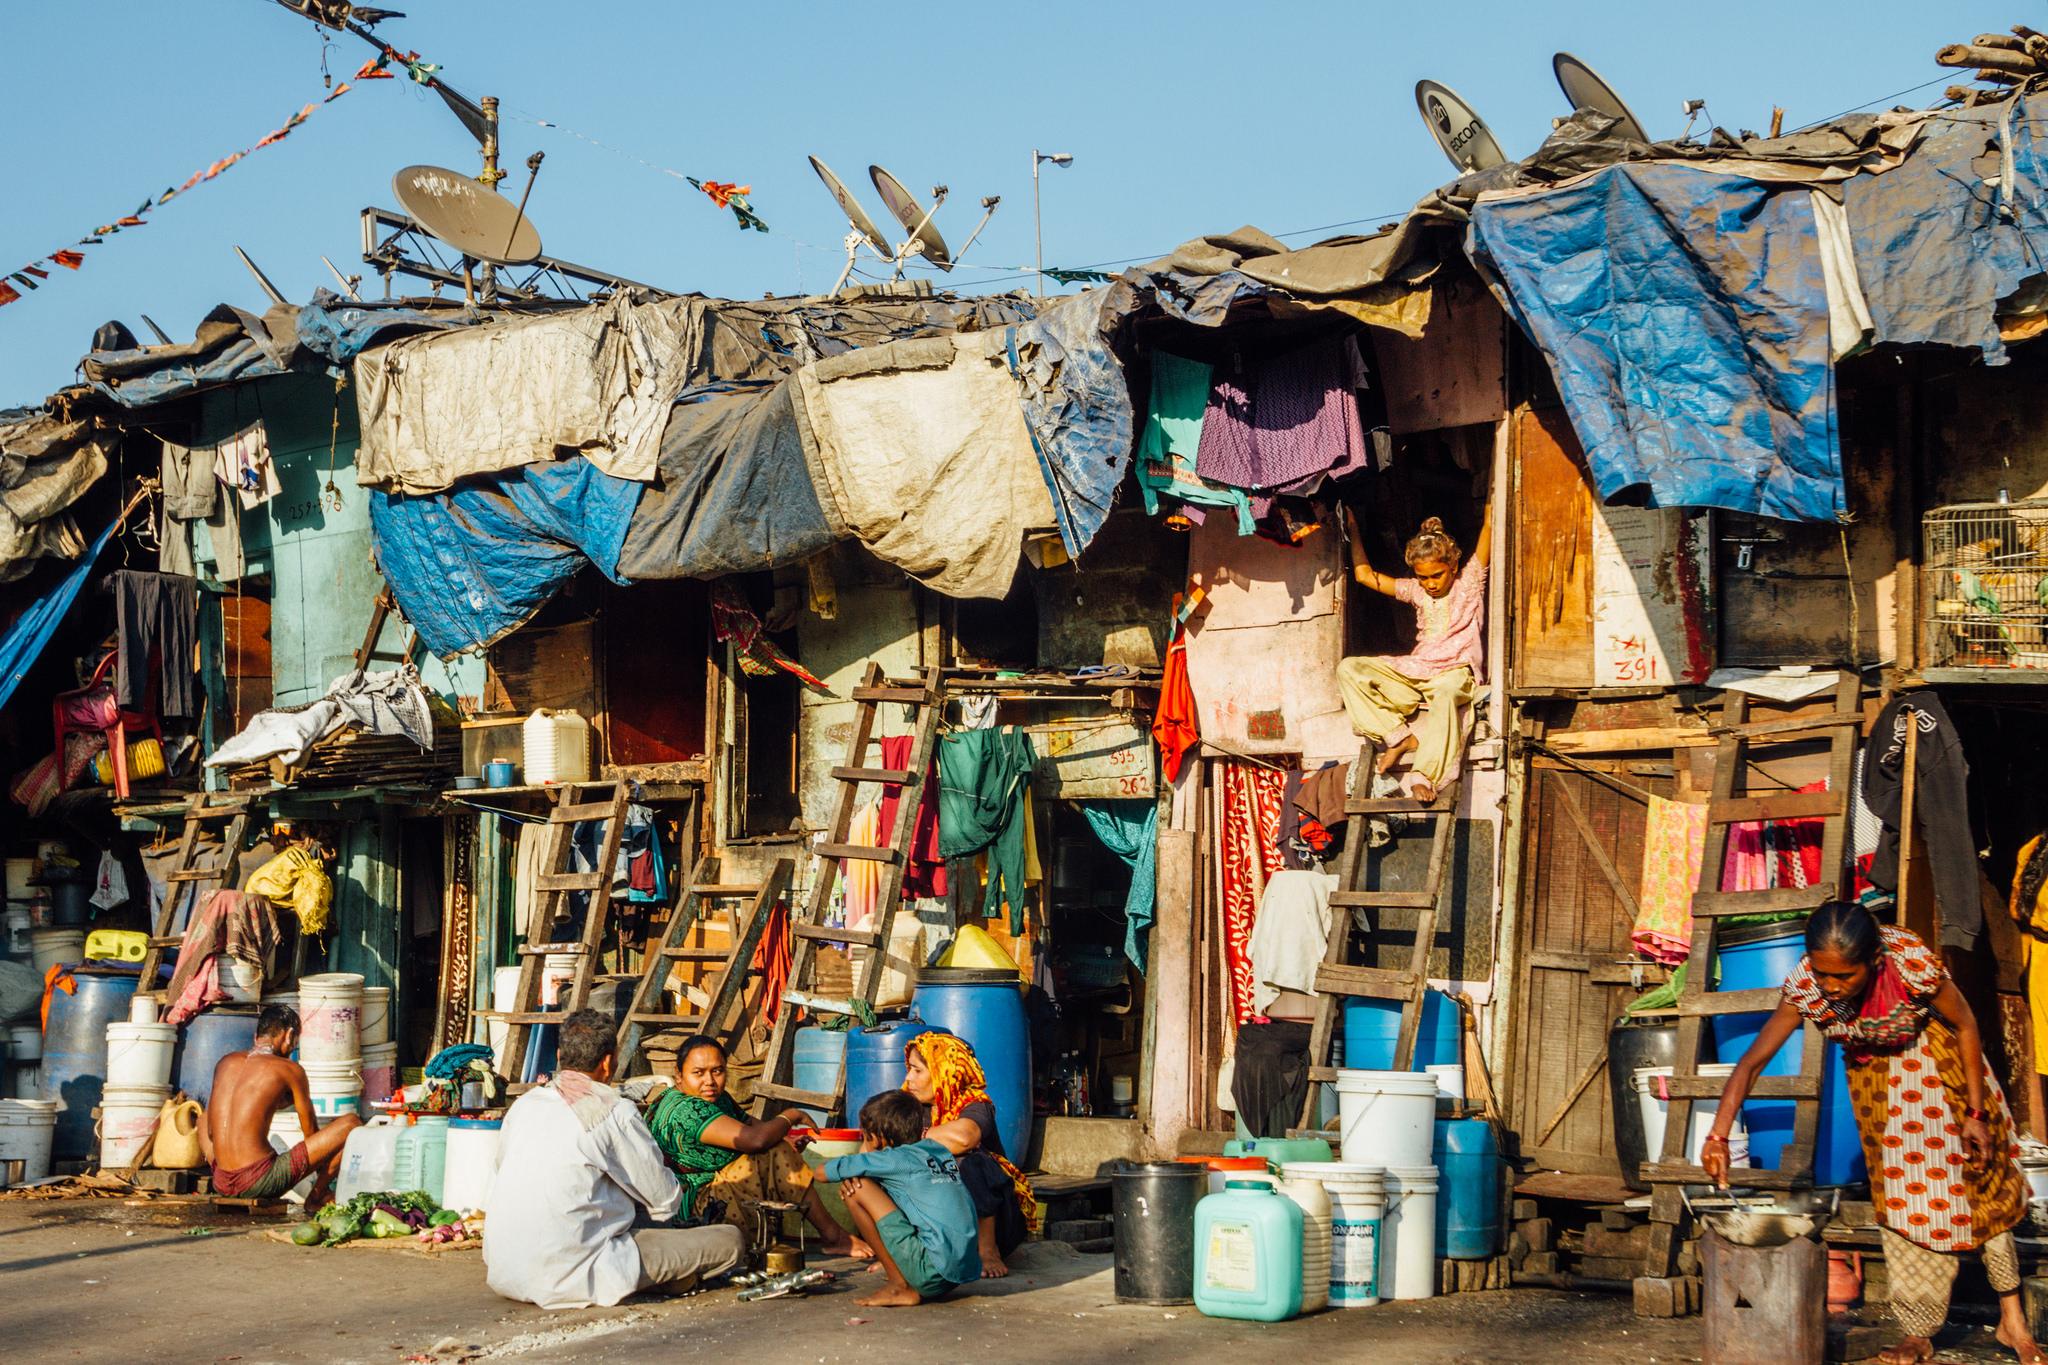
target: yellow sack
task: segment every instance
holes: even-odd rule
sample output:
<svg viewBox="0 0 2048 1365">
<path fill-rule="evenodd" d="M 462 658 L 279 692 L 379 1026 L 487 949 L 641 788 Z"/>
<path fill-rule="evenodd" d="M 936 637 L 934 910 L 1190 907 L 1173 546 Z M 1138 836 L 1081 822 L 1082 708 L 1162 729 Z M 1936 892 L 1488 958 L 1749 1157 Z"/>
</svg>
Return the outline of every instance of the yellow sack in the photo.
<svg viewBox="0 0 2048 1365">
<path fill-rule="evenodd" d="M 278 906 L 292 910 L 299 920 L 301 933 L 318 933 L 323 929 L 331 912 L 333 891 L 332 882 L 319 858 L 294 845 L 264 864 L 248 880 L 243 889 L 248 894 L 264 896 Z"/>
</svg>

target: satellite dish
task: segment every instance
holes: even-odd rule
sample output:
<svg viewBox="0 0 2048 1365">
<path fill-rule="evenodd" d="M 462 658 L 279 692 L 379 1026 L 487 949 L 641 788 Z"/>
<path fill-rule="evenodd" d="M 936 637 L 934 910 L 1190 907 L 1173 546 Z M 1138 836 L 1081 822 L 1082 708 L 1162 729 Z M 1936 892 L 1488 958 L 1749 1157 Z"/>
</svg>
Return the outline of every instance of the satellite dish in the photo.
<svg viewBox="0 0 2048 1365">
<path fill-rule="evenodd" d="M 809 156 L 810 163 L 847 218 L 853 231 L 886 260 L 892 255 L 886 237 L 830 168 L 816 156 Z"/>
<path fill-rule="evenodd" d="M 890 172 L 878 165 L 870 165 L 870 175 L 876 189 L 889 209 L 909 235 L 903 249 L 916 252 L 943 271 L 951 271 L 952 257 L 939 231 L 929 221 L 931 215 Z"/>
<path fill-rule="evenodd" d="M 542 243 L 536 227 L 514 204 L 475 179 L 454 170 L 428 165 L 406 166 L 394 176 L 393 191 L 402 209 L 430 234 L 472 259 L 506 265 L 529 264 L 541 255 Z"/>
<path fill-rule="evenodd" d="M 1450 88 L 1434 81 L 1422 80 L 1415 87 L 1416 100 L 1424 121 L 1446 155 L 1461 172 L 1483 171 L 1506 164 L 1508 160 L 1485 121 Z"/>
<path fill-rule="evenodd" d="M 1641 123 L 1614 89 L 1584 62 L 1568 53 L 1557 53 L 1553 59 L 1553 69 L 1560 88 L 1575 109 L 1584 108 L 1591 109 L 1615 119 L 1621 134 L 1645 143 L 1651 141 Z"/>
</svg>

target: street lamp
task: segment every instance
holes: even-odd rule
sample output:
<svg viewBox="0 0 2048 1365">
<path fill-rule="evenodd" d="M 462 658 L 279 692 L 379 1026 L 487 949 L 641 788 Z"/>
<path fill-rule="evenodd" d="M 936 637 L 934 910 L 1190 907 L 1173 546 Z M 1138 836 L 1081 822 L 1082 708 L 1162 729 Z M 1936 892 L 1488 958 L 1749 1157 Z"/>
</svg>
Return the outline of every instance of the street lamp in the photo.
<svg viewBox="0 0 2048 1365">
<path fill-rule="evenodd" d="M 1070 167 L 1073 161 L 1072 154 L 1056 153 L 1043 153 L 1034 148 L 1032 174 L 1034 206 L 1034 225 L 1036 248 L 1035 296 L 1043 298 L 1043 279 L 1042 216 L 1040 208 L 1039 169 L 1042 163 L 1049 162 L 1059 167 Z"/>
</svg>

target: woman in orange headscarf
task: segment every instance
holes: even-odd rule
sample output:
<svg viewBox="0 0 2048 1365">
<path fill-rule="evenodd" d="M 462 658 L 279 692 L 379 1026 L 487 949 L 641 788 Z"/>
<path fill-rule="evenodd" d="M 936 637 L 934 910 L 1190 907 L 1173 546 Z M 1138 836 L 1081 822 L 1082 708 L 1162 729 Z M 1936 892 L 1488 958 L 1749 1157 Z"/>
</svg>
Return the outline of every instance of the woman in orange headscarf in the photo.
<svg viewBox="0 0 2048 1365">
<path fill-rule="evenodd" d="M 906 1078 L 903 1088 L 932 1109 L 928 1135 L 958 1157 L 959 1174 L 975 1205 L 984 1278 L 1002 1278 L 1009 1273 L 1004 1257 L 1024 1239 L 1035 1196 L 1023 1175 L 1004 1153 L 993 1104 L 987 1092 L 985 1075 L 970 1045 L 954 1035 L 933 1032 L 923 1034 L 905 1046 Z"/>
</svg>

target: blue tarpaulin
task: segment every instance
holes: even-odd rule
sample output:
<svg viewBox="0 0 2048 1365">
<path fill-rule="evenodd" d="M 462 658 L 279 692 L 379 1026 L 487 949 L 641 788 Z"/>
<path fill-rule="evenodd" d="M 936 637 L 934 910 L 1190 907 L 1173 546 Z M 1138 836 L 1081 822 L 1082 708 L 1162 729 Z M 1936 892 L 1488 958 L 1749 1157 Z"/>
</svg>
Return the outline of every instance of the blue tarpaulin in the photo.
<svg viewBox="0 0 2048 1365">
<path fill-rule="evenodd" d="M 0 707 L 4 707 L 34 663 L 78 595 L 97 558 L 122 521 L 117 517 L 92 543 L 76 565 L 43 596 L 29 606 L 0 639 Z"/>
<path fill-rule="evenodd" d="M 491 643 L 523 623 L 587 562 L 620 583 L 618 558 L 642 485 L 607 475 L 580 456 L 516 471 L 428 496 L 408 497 L 370 490 L 370 517 L 379 567 L 405 615 L 430 650 L 444 657 Z"/>
<path fill-rule="evenodd" d="M 1947 345 L 1980 348 L 1988 364 L 2002 364 L 2006 358 L 1995 315 L 1997 303 L 2048 267 L 2048 171 L 2030 116 L 2030 101 L 2018 97 L 2000 104 L 1946 112 L 1928 121 L 1910 159 L 1883 174 L 1855 176 L 1843 186 L 1843 202 L 1876 343 Z M 2011 185 L 2003 183 L 2007 148 L 2011 151 Z"/>
<path fill-rule="evenodd" d="M 714 383 L 686 390 L 673 410 L 662 436 L 658 482 L 643 492 L 620 556 L 619 573 L 630 579 L 710 578 L 799 562 L 829 547 L 835 539 L 815 491 L 794 409 L 789 380 L 772 383 Z"/>
<path fill-rule="evenodd" d="M 294 322 L 297 344 L 333 365 L 346 365 L 367 348 L 413 333 L 469 325 L 476 317 L 452 309 L 430 312 L 393 302 L 356 302 L 322 289 L 316 291 L 311 302 L 298 308 Z"/>
<path fill-rule="evenodd" d="M 1791 520 L 1834 521 L 1845 507 L 1835 410 L 1827 293 L 1809 190 L 1668 164 L 1620 164 L 1553 191 L 1481 200 L 1473 208 L 1467 251 L 1494 276 L 1507 305 L 1547 357 L 1602 498 L 1665 507 L 1713 507 Z"/>
</svg>

